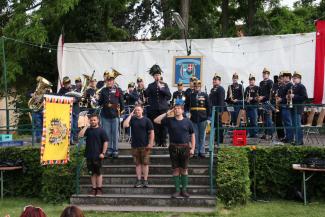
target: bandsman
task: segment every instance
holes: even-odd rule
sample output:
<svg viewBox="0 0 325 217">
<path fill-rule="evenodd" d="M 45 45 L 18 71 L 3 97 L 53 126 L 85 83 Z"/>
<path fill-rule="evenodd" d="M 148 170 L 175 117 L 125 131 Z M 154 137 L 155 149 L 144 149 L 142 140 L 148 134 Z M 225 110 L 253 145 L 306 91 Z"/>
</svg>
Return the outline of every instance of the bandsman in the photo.
<svg viewBox="0 0 325 217">
<path fill-rule="evenodd" d="M 78 142 L 78 121 L 80 110 L 79 103 L 79 99 L 78 97 L 74 97 L 72 113 L 72 120 L 71 139 L 71 144 L 77 144 Z M 73 91 L 70 78 L 68 76 L 64 76 L 63 79 L 62 83 L 63 85 L 58 92 L 58 96 L 59 95 L 63 96 L 72 91 Z"/>
<path fill-rule="evenodd" d="M 140 105 L 145 106 L 147 102 L 144 92 L 145 91 L 145 87 L 143 79 L 140 77 L 138 77 L 137 80 L 137 85 L 136 90 L 139 97 L 138 98 L 138 102 L 136 103 L 142 104 Z M 144 113 L 145 115 L 145 112 Z"/>
<path fill-rule="evenodd" d="M 292 124 L 294 128 L 295 145 L 303 145 L 303 134 L 301 126 L 301 122 L 302 114 L 304 110 L 304 105 L 303 105 L 308 98 L 307 93 L 305 86 L 301 83 L 301 79 L 302 77 L 300 72 L 295 71 L 293 75 L 293 81 L 292 92 L 289 97 L 289 100 L 292 100 L 293 107 L 291 111 Z"/>
<path fill-rule="evenodd" d="M 178 90 L 174 92 L 173 91 L 172 99 L 170 105 L 171 103 L 171 106 L 175 105 L 175 103 L 177 99 L 182 99 L 185 103 L 185 91 L 183 91 L 183 82 L 178 82 L 177 87 Z"/>
<path fill-rule="evenodd" d="M 245 102 L 247 105 L 246 109 L 247 113 L 248 121 L 248 127 L 252 128 L 248 130 L 249 134 L 249 137 L 254 138 L 258 137 L 257 136 L 258 131 L 257 127 L 258 112 L 257 114 L 258 107 L 258 99 L 259 87 L 255 85 L 255 76 L 251 74 L 250 73 L 249 80 L 249 85 L 250 86 L 246 87 L 244 95 L 245 95 Z"/>
<path fill-rule="evenodd" d="M 213 78 L 213 87 L 210 92 L 209 99 L 211 106 L 216 106 L 215 125 L 216 130 L 217 130 L 217 124 L 218 126 L 217 119 L 219 119 L 219 128 L 221 128 L 223 127 L 222 122 L 222 114 L 225 110 L 225 91 L 223 87 L 221 85 L 221 77 L 216 72 Z M 216 131 L 215 135 L 215 140 L 218 141 L 219 145 L 221 143 L 223 143 L 223 134 L 224 130 L 223 129 L 219 129 L 219 132 Z M 219 117 L 219 118 L 216 117 L 220 116 Z"/>
<path fill-rule="evenodd" d="M 102 107 L 101 114 L 101 120 L 102 126 L 106 132 L 109 140 L 109 147 L 106 156 L 117 158 L 118 156 L 118 147 L 117 147 L 119 135 L 119 131 L 120 115 L 124 108 L 123 92 L 115 83 L 115 78 L 120 74 L 115 70 L 106 73 L 106 82 L 105 80 L 106 86 L 100 91 L 98 103 Z"/>
<path fill-rule="evenodd" d="M 273 84 L 273 81 L 269 78 L 270 74 L 270 70 L 266 68 L 264 68 L 262 72 L 263 76 L 263 80 L 260 82 L 259 91 L 258 103 L 262 103 L 264 105 L 268 103 L 270 104 L 270 95 Z M 264 120 L 264 126 L 269 128 L 265 130 L 264 135 L 260 138 L 263 139 L 271 139 L 273 134 L 272 125 L 272 110 L 270 110 L 268 105 L 264 106 L 263 107 L 263 108 L 267 108 L 262 111 L 263 122 Z"/>
<path fill-rule="evenodd" d="M 234 111 L 232 112 L 231 113 L 231 120 L 233 125 L 235 125 L 237 121 L 237 119 L 240 109 L 242 109 L 243 100 L 243 96 L 244 92 L 242 84 L 239 84 L 238 81 L 239 77 L 237 73 L 234 73 L 232 77 L 232 84 L 228 86 L 227 97 L 227 102 L 234 107 Z"/>
<path fill-rule="evenodd" d="M 293 141 L 293 131 L 292 127 L 291 110 L 290 100 L 288 100 L 288 95 L 291 94 L 293 84 L 291 82 L 291 73 L 287 71 L 282 72 L 284 84 L 280 87 L 279 92 L 279 96 L 276 98 L 278 103 L 280 103 L 281 109 L 281 115 L 285 134 L 285 138 L 281 142 L 288 143 L 292 143 Z"/>
<path fill-rule="evenodd" d="M 279 103 L 276 103 L 276 97 L 277 97 L 279 93 L 279 89 L 282 87 L 283 83 L 283 77 L 281 72 L 279 75 L 275 75 L 274 77 L 274 81 L 273 86 L 271 92 L 271 96 L 270 100 L 275 109 L 272 113 L 272 118 L 276 128 L 277 139 L 280 141 L 285 137 L 282 121 L 281 112 L 281 106 L 279 106 Z"/>
<path fill-rule="evenodd" d="M 91 78 L 89 83 L 89 87 L 86 89 L 86 93 L 87 108 L 89 109 L 88 114 L 91 114 L 95 112 L 95 107 L 97 103 L 96 94 L 96 84 L 97 82 L 95 78 Z"/>
<path fill-rule="evenodd" d="M 80 93 L 82 89 L 82 82 L 81 77 L 77 77 L 75 80 L 75 84 L 72 88 L 73 90 Z"/>
<path fill-rule="evenodd" d="M 209 98 L 207 94 L 207 93 L 201 91 L 201 82 L 202 81 L 198 80 L 193 82 L 194 86 L 194 90 L 185 101 L 185 107 L 190 113 L 190 120 L 192 121 L 194 129 L 196 145 L 195 154 L 196 157 L 200 157 L 205 158 L 205 139 L 206 133 L 207 121 L 210 115 L 210 107 Z"/>
</svg>

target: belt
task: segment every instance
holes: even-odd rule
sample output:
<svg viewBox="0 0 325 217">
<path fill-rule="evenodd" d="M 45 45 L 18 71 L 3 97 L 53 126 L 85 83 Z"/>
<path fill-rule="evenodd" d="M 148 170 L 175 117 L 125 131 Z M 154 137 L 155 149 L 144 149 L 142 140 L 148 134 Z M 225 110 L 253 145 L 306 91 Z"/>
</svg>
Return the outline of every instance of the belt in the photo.
<svg viewBox="0 0 325 217">
<path fill-rule="evenodd" d="M 188 143 L 178 144 L 174 143 L 170 143 L 171 146 L 182 147 L 189 147 L 189 144 Z"/>
<path fill-rule="evenodd" d="M 194 111 L 192 110 L 197 111 L 203 111 L 208 110 L 206 108 L 202 107 L 193 107 L 189 110 Z"/>
</svg>

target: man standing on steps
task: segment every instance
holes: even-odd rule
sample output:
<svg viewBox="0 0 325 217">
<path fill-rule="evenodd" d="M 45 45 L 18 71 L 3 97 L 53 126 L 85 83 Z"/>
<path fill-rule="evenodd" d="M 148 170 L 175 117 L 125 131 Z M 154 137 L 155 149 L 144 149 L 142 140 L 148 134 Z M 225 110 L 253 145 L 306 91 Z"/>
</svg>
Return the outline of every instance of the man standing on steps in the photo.
<svg viewBox="0 0 325 217">
<path fill-rule="evenodd" d="M 132 153 L 136 166 L 136 170 L 137 180 L 134 186 L 135 188 L 144 187 L 148 187 L 149 162 L 150 156 L 150 152 L 153 146 L 154 140 L 154 134 L 153 125 L 149 118 L 143 116 L 143 108 L 141 104 L 137 104 L 132 112 L 124 122 L 123 125 L 124 128 L 131 127 L 132 132 L 131 137 L 131 141 Z M 143 175 L 143 181 L 141 179 Z"/>
<path fill-rule="evenodd" d="M 175 185 L 176 191 L 172 194 L 171 198 L 177 198 L 181 196 L 188 198 L 190 196 L 187 191 L 188 181 L 188 165 L 190 156 L 194 156 L 195 144 L 195 137 L 193 125 L 191 121 L 187 118 L 183 116 L 184 108 L 184 102 L 180 99 L 175 102 L 175 105 L 173 109 L 157 117 L 154 121 L 157 124 L 161 124 L 167 127 L 168 130 L 170 143 L 169 148 L 170 158 L 172 163 L 173 173 L 173 178 Z M 182 190 L 180 189 L 180 185 L 182 185 Z"/>
<path fill-rule="evenodd" d="M 147 112 L 148 118 L 152 121 L 157 117 L 167 111 L 169 107 L 168 103 L 171 98 L 171 94 L 168 85 L 161 80 L 161 75 L 162 71 L 159 65 L 154 65 L 149 69 L 149 74 L 154 77 L 154 82 L 150 83 L 145 91 L 145 95 L 148 99 L 148 103 Z M 155 138 L 156 145 L 162 147 L 166 147 L 166 143 L 167 133 L 165 127 L 154 124 Z"/>
<path fill-rule="evenodd" d="M 102 177 L 101 173 L 102 161 L 107 150 L 108 144 L 108 138 L 105 132 L 99 125 L 99 118 L 97 114 L 94 113 L 90 115 L 90 129 L 88 125 L 82 129 L 79 133 L 79 137 L 86 137 L 86 143 L 85 156 L 87 160 L 87 166 L 90 176 L 91 174 L 91 179 L 92 187 L 91 194 L 95 196 L 102 194 Z"/>
</svg>

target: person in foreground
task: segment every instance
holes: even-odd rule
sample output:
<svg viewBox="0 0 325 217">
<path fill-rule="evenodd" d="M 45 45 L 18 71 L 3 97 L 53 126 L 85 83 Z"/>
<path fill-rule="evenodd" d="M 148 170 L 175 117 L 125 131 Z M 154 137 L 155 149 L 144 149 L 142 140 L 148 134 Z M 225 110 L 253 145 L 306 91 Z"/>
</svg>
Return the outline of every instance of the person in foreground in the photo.
<svg viewBox="0 0 325 217">
<path fill-rule="evenodd" d="M 195 137 L 193 125 L 191 121 L 187 118 L 183 116 L 184 108 L 184 100 L 177 100 L 173 109 L 157 117 L 154 121 L 157 124 L 161 124 L 167 127 L 168 130 L 170 143 L 169 148 L 170 157 L 172 165 L 173 173 L 173 178 L 175 185 L 175 193 L 172 194 L 171 198 L 177 198 L 181 196 L 187 198 L 190 196 L 187 191 L 188 181 L 188 165 L 190 156 L 194 156 L 195 144 Z M 180 185 L 183 185 L 181 190 Z"/>
<path fill-rule="evenodd" d="M 143 116 L 143 108 L 141 104 L 137 104 L 134 109 L 125 121 L 124 120 L 123 126 L 124 128 L 131 127 L 132 132 L 131 136 L 131 140 L 132 154 L 134 158 L 134 161 L 136 165 L 136 170 L 137 180 L 134 187 L 148 187 L 149 162 L 150 156 L 150 152 L 153 146 L 154 140 L 154 130 L 153 125 L 149 118 Z M 143 181 L 142 179 L 143 174 Z"/>
<path fill-rule="evenodd" d="M 99 119 L 98 115 L 94 113 L 90 115 L 90 127 L 88 126 L 84 127 L 79 133 L 79 137 L 86 137 L 86 141 L 85 156 L 87 160 L 87 166 L 89 173 L 91 176 L 92 189 L 90 193 L 94 196 L 102 194 L 102 181 L 103 179 L 101 173 L 102 161 L 107 150 L 108 144 L 108 138 L 105 132 L 99 125 Z"/>
<path fill-rule="evenodd" d="M 66 207 L 61 214 L 60 217 L 84 217 L 84 215 L 81 209 L 76 206 L 72 205 L 67 207 Z"/>
<path fill-rule="evenodd" d="M 22 213 L 21 213 L 20 217 L 46 217 L 46 215 L 42 209 L 43 208 L 32 206 L 34 205 L 28 205 L 26 206 L 25 206 Z"/>
</svg>

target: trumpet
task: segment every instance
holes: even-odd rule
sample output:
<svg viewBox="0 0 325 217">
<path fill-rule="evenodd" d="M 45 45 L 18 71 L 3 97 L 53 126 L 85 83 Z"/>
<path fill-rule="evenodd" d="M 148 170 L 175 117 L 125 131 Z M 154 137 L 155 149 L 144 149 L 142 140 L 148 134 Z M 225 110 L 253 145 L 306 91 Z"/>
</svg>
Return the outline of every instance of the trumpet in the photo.
<svg viewBox="0 0 325 217">
<path fill-rule="evenodd" d="M 228 87 L 229 98 L 232 103 L 233 101 L 233 94 L 232 89 L 230 84 Z"/>
<path fill-rule="evenodd" d="M 248 92 L 248 96 L 247 94 L 245 101 L 246 100 L 247 103 L 250 103 L 251 93 L 251 88 L 249 88 Z"/>
<path fill-rule="evenodd" d="M 260 101 L 260 97 L 258 92 L 257 91 L 256 97 L 258 104 L 258 109 L 261 110 L 263 109 L 262 102 Z"/>
<path fill-rule="evenodd" d="M 287 99 L 287 105 L 289 108 L 293 108 L 293 101 L 291 96 L 290 96 L 293 92 L 292 86 L 288 91 L 287 96 L 288 101 Z"/>
<path fill-rule="evenodd" d="M 279 112 L 280 111 L 279 107 L 280 109 L 279 101 L 277 100 L 275 100 L 275 108 L 275 112 Z M 278 97 L 279 97 L 278 94 L 279 89 L 277 89 L 275 95 L 275 99 Z"/>
</svg>

